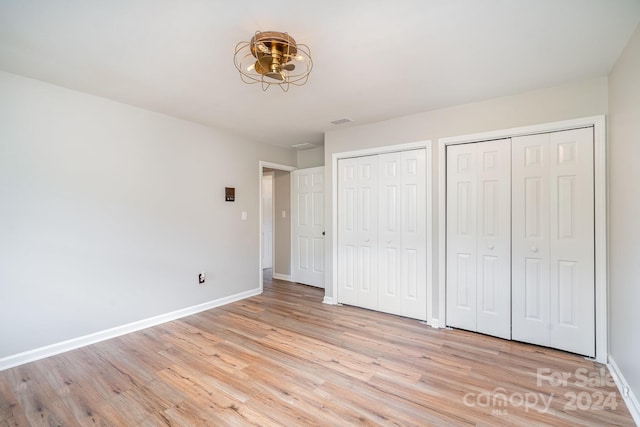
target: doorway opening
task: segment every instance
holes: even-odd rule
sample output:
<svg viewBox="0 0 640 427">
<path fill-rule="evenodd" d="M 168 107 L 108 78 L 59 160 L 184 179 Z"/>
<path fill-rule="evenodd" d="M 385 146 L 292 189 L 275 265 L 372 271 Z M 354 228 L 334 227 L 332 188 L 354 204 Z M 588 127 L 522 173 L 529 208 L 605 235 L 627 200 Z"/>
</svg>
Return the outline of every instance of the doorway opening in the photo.
<svg viewBox="0 0 640 427">
<path fill-rule="evenodd" d="M 259 166 L 259 210 L 260 214 L 259 229 L 260 246 L 259 257 L 259 288 L 263 290 L 263 279 L 265 275 L 278 279 L 291 281 L 291 232 L 290 209 L 291 205 L 290 194 L 290 173 L 296 167 L 260 161 Z"/>
</svg>

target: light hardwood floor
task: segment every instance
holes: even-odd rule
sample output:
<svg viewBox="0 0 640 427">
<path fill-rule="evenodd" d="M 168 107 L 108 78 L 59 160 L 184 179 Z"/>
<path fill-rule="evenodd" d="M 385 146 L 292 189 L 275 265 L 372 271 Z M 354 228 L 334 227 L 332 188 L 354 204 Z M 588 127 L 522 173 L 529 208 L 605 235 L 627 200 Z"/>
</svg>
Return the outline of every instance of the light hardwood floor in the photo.
<svg viewBox="0 0 640 427">
<path fill-rule="evenodd" d="M 55 426 L 98 425 L 136 426 L 265 425 L 303 426 L 312 425 L 568 425 L 634 425 L 619 394 L 600 364 L 566 353 L 455 330 L 436 330 L 413 320 L 356 308 L 322 305 L 322 289 L 266 279 L 264 293 L 259 296 L 43 360 L 0 372 L 0 426 L 50 425 Z"/>
</svg>

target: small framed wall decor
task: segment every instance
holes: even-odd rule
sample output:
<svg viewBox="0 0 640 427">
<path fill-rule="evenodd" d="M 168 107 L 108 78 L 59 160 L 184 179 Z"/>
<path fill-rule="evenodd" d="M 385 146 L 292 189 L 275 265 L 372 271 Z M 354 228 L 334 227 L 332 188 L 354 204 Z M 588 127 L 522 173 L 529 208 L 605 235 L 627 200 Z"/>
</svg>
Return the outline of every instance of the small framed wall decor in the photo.
<svg viewBox="0 0 640 427">
<path fill-rule="evenodd" d="M 225 187 L 225 201 L 228 202 L 234 202 L 235 200 L 235 188 L 233 187 Z"/>
</svg>

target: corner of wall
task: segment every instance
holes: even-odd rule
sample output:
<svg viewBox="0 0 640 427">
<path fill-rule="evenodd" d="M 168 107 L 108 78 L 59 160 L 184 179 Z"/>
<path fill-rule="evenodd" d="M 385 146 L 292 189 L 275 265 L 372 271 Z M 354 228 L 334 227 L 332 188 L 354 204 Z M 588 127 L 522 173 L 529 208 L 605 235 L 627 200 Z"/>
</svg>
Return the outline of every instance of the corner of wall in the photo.
<svg viewBox="0 0 640 427">
<path fill-rule="evenodd" d="M 613 358 L 609 355 L 609 362 L 607 366 L 612 377 L 622 397 L 636 424 L 640 426 L 640 403 L 637 397 L 629 385 L 625 377 Z"/>
</svg>

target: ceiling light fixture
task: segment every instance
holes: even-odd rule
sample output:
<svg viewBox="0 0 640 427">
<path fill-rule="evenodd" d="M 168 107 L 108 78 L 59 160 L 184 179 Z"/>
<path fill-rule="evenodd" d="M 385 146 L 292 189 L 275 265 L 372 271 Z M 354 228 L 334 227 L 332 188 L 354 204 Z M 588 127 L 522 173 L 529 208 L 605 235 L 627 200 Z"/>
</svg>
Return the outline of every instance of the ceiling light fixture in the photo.
<svg viewBox="0 0 640 427">
<path fill-rule="evenodd" d="M 312 69 L 313 65 L 309 48 L 303 44 L 297 44 L 293 38 L 287 33 L 271 31 L 262 32 L 257 31 L 249 42 L 241 42 L 236 45 L 234 57 L 234 63 L 240 74 L 243 81 L 249 84 L 260 83 L 264 92 L 272 85 L 278 85 L 283 91 L 287 92 L 291 84 L 301 86 L 305 84 Z"/>
</svg>

